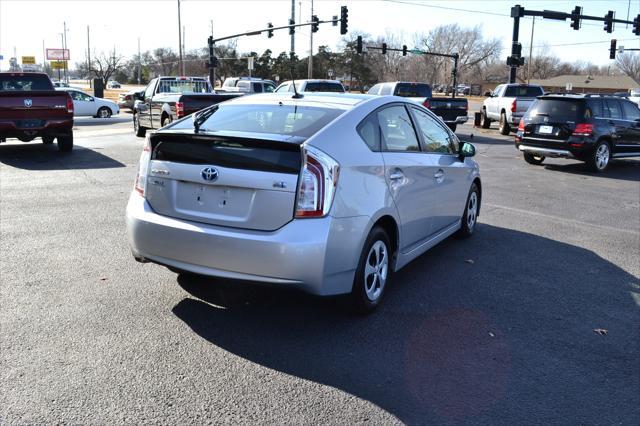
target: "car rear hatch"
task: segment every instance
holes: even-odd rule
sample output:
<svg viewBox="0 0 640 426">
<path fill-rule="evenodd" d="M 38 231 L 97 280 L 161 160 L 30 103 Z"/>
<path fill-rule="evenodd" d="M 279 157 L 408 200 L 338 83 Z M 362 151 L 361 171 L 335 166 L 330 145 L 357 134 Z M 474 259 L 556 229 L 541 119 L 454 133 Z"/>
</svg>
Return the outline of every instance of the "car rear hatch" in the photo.
<svg viewBox="0 0 640 426">
<path fill-rule="evenodd" d="M 0 104 L 0 120 L 7 120 L 14 121 L 18 128 L 34 128 L 43 127 L 48 120 L 62 120 L 70 118 L 70 114 L 67 110 L 67 105 L 68 93 L 61 91 L 1 91 L 2 101 Z"/>
<path fill-rule="evenodd" d="M 524 119 L 525 128 L 522 143 L 527 145 L 551 148 L 558 148 L 565 144 L 572 134 L 576 126 L 576 122 L 584 115 L 584 103 L 581 99 L 557 97 L 545 97 L 535 100 L 533 105 L 529 109 Z"/>
<path fill-rule="evenodd" d="M 239 132 L 219 132 L 215 134 L 160 133 L 151 136 L 151 158 L 145 195 L 151 207 L 159 214 L 186 220 L 221 226 L 266 231 L 278 229 L 293 219 L 295 207 L 297 183 L 302 163 L 301 144 L 305 139 L 288 135 L 260 134 L 243 134 Z"/>
</svg>

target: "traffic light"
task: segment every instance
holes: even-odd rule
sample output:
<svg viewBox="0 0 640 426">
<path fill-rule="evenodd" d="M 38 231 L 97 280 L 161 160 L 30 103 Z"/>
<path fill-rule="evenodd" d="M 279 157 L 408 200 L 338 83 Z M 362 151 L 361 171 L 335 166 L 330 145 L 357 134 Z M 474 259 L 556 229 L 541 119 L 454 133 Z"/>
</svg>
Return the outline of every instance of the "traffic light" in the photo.
<svg viewBox="0 0 640 426">
<path fill-rule="evenodd" d="M 386 43 L 382 43 L 382 50 L 381 48 L 382 54 L 386 54 L 387 52 L 387 45 Z"/>
<path fill-rule="evenodd" d="M 340 28 L 340 34 L 342 35 L 347 34 L 348 30 L 348 10 L 347 6 L 343 6 L 341 7 Z"/>
<path fill-rule="evenodd" d="M 273 30 L 270 29 L 274 27 L 273 26 L 272 23 L 268 23 L 268 29 L 269 27 L 268 34 L 268 38 L 272 38 L 273 36 Z"/>
<path fill-rule="evenodd" d="M 640 36 L 640 15 L 638 15 L 633 21 L 633 31 L 635 35 Z"/>
<path fill-rule="evenodd" d="M 362 36 L 358 36 L 357 39 L 356 50 L 359 54 L 363 52 L 363 41 Z"/>
<path fill-rule="evenodd" d="M 292 26 L 295 25 L 295 21 L 293 19 L 289 19 L 289 24 L 290 28 L 289 29 L 289 33 L 290 35 L 294 35 L 295 31 L 295 27 Z"/>
<path fill-rule="evenodd" d="M 319 28 L 319 18 L 315 15 L 313 15 L 312 18 L 312 24 L 311 29 L 313 33 L 317 32 Z"/>
<path fill-rule="evenodd" d="M 408 46 L 404 45 L 402 47 L 402 56 L 407 56 L 407 47 Z"/>
<path fill-rule="evenodd" d="M 604 28 L 604 30 L 608 33 L 612 33 L 612 32 L 614 28 L 614 24 L 613 20 L 615 16 L 615 12 L 613 11 L 608 11 L 607 15 L 605 15 Z"/>
<path fill-rule="evenodd" d="M 579 30 L 581 26 L 581 21 L 580 17 L 582 14 L 582 7 L 578 6 L 575 6 L 575 7 L 571 14 L 571 27 L 575 30 Z"/>
<path fill-rule="evenodd" d="M 610 54 L 609 58 L 611 59 L 615 59 L 616 52 L 617 40 L 616 39 L 612 39 L 611 41 L 610 48 Z"/>
<path fill-rule="evenodd" d="M 514 52 L 514 56 L 519 57 L 521 56 L 522 47 L 521 43 L 517 43 L 515 46 Z"/>
</svg>

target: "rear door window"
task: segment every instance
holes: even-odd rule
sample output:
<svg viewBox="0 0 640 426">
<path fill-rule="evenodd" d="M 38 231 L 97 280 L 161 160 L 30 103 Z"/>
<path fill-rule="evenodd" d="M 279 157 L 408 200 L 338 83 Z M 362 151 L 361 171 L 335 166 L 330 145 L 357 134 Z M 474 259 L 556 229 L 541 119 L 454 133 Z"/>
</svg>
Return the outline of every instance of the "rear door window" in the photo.
<svg viewBox="0 0 640 426">
<path fill-rule="evenodd" d="M 593 99 L 588 102 L 586 109 L 584 114 L 585 118 L 602 118 L 603 114 L 602 101 L 599 99 Z"/>
<path fill-rule="evenodd" d="M 621 119 L 623 118 L 621 108 L 618 101 L 610 99 L 604 101 L 605 103 L 605 108 L 608 113 L 609 118 L 614 119 Z"/>
<path fill-rule="evenodd" d="M 625 118 L 628 120 L 634 121 L 640 119 L 640 110 L 637 105 L 631 102 L 626 101 L 622 101 L 624 102 L 621 102 L 623 107 Z"/>
<path fill-rule="evenodd" d="M 262 88 L 262 84 L 260 83 L 253 83 L 253 91 L 256 93 L 261 93 L 263 92 Z"/>
<path fill-rule="evenodd" d="M 382 137 L 381 140 L 382 148 L 387 151 L 398 151 L 402 152 L 411 151 L 420 151 L 418 140 L 412 123 L 408 113 L 405 107 L 401 105 L 395 105 L 378 111 L 377 116 Z"/>
</svg>

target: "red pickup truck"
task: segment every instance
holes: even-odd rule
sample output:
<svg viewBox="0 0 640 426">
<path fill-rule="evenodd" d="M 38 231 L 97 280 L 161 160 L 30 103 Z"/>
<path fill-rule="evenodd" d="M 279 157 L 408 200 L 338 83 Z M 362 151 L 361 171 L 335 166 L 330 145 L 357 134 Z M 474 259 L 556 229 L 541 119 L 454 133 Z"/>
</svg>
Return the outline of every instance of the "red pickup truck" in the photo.
<svg viewBox="0 0 640 426">
<path fill-rule="evenodd" d="M 72 151 L 73 145 L 73 102 L 69 94 L 63 91 L 56 91 L 49 77 L 43 73 L 0 73 L 0 142 L 4 142 L 9 138 L 16 138 L 25 143 L 41 137 L 44 144 L 51 144 L 56 138 L 58 150 L 62 152 Z"/>
</svg>

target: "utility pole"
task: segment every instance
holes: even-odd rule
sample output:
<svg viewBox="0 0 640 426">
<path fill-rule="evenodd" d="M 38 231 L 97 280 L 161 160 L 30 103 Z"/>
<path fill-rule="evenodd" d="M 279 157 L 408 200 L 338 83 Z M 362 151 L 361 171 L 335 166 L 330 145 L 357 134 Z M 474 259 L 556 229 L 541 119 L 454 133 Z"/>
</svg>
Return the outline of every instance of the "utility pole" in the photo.
<svg viewBox="0 0 640 426">
<path fill-rule="evenodd" d="M 532 57 L 533 40 L 534 34 L 535 20 L 536 16 L 533 16 L 532 27 L 531 31 L 530 46 L 529 57 L 527 65 L 527 84 L 530 84 L 530 69 Z"/>
<path fill-rule="evenodd" d="M 182 44 L 182 34 L 181 13 L 180 0 L 177 0 L 178 10 L 178 22 L 179 44 L 179 73 L 183 75 L 184 75 L 183 57 Z"/>
<path fill-rule="evenodd" d="M 61 36 L 61 43 L 63 51 L 64 53 L 64 38 L 63 33 L 59 33 Z M 58 68 L 58 80 L 61 81 L 62 81 L 61 72 L 60 68 Z M 63 61 L 64 59 L 64 54 L 63 52 Z"/>
<path fill-rule="evenodd" d="M 67 30 L 66 27 L 66 21 L 64 21 L 63 24 L 63 35 L 64 33 L 63 42 L 63 49 L 67 50 L 66 35 Z M 69 61 L 65 61 L 64 64 L 64 68 L 65 82 L 69 83 L 68 82 L 68 75 L 67 62 Z M 63 57 L 65 56 L 63 53 Z"/>
<path fill-rule="evenodd" d="M 91 67 L 90 46 L 90 28 L 87 24 L 87 62 L 88 78 L 90 86 L 91 86 L 92 82 L 91 81 Z"/>
<path fill-rule="evenodd" d="M 308 70 L 308 79 L 312 79 L 313 71 L 313 30 L 311 30 L 310 33 L 310 49 L 309 53 Z M 314 13 L 314 4 L 313 0 L 311 0 L 311 17 L 313 17 Z"/>
<path fill-rule="evenodd" d="M 45 41 L 44 38 L 42 43 L 43 59 L 43 72 L 45 72 L 46 68 L 46 60 L 45 45 Z"/>
<path fill-rule="evenodd" d="M 291 0 L 291 16 L 290 20 L 295 21 L 295 0 Z M 291 33 L 291 41 L 290 52 L 295 52 L 295 33 Z"/>
<path fill-rule="evenodd" d="M 140 44 L 140 37 L 138 37 L 138 62 L 137 79 L 137 83 L 140 84 L 141 84 L 141 63 Z"/>
</svg>

